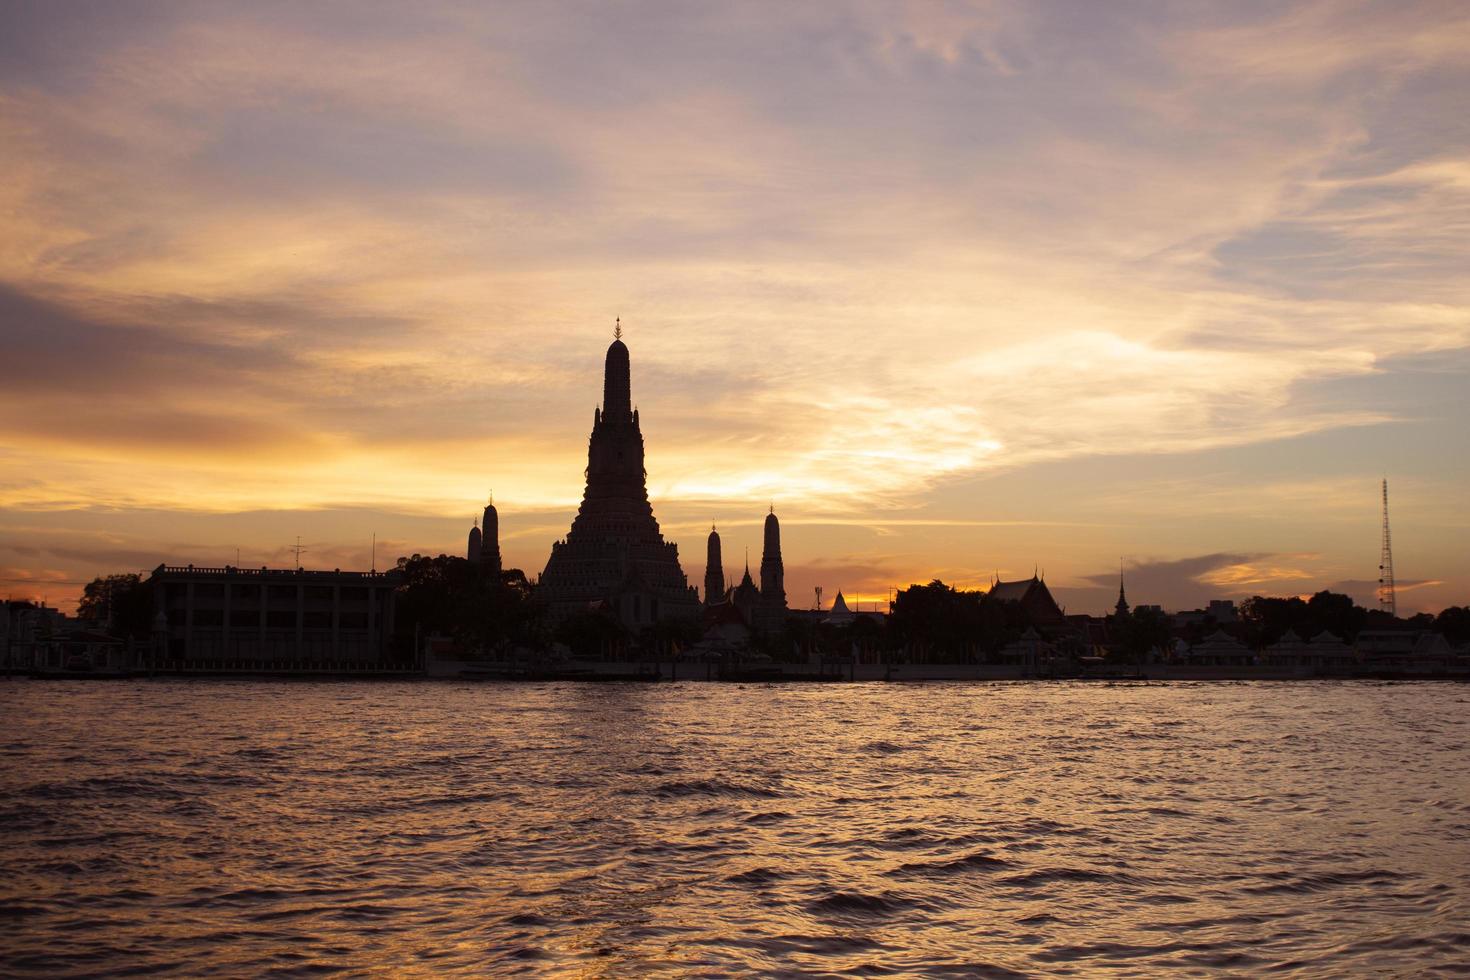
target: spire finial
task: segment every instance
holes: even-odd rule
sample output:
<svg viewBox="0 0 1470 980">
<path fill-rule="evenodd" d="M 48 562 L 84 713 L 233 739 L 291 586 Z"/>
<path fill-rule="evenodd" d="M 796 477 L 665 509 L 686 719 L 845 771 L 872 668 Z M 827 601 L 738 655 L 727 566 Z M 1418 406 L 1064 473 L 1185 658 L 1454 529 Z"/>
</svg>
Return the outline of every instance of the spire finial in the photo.
<svg viewBox="0 0 1470 980">
<path fill-rule="evenodd" d="M 620 315 L 615 320 L 615 330 L 614 332 L 615 340 L 620 340 L 622 335 L 620 323 Z"/>
<path fill-rule="evenodd" d="M 774 515 L 774 505 L 772 500 L 769 507 L 769 513 Z"/>
<path fill-rule="evenodd" d="M 487 504 L 493 504 L 493 490 L 487 490 Z"/>
</svg>

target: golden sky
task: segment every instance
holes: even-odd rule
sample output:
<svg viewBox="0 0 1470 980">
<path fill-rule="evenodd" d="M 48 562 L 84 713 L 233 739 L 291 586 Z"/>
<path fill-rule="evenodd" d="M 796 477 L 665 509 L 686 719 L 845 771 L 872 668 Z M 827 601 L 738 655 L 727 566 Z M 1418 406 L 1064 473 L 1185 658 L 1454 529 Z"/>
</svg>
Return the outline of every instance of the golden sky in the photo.
<svg viewBox="0 0 1470 980">
<path fill-rule="evenodd" d="M 1466 506 L 1470 332 L 1470 7 L 1457 3 L 868 3 L 831 4 L 7 4 L 0 36 L 0 591 L 67 603 L 91 575 L 183 562 L 284 564 L 298 534 L 309 566 L 355 568 L 410 552 L 457 552 L 488 490 L 496 493 L 506 560 L 536 575 L 575 511 L 605 345 L 623 317 L 656 511 L 692 582 L 702 581 L 704 532 L 717 520 L 732 574 L 772 500 L 782 518 L 791 603 L 808 605 L 815 585 L 870 600 L 932 576 L 970 586 L 1041 570 L 1070 611 L 1109 607 L 1123 559 L 1132 600 L 1185 608 L 1208 599 L 1341 588 L 1369 601 L 1378 559 L 1378 479 L 1390 479 L 1402 609 L 1470 603 Z"/>
</svg>

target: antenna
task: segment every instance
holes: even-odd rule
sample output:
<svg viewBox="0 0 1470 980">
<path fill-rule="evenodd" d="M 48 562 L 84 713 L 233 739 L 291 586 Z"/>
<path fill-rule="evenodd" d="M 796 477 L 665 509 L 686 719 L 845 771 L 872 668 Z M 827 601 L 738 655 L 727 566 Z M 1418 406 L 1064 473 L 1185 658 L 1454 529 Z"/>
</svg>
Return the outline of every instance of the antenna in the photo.
<svg viewBox="0 0 1470 980">
<path fill-rule="evenodd" d="M 376 537 L 375 532 L 373 532 L 372 539 L 372 559 L 370 569 L 372 572 L 376 572 Z"/>
<path fill-rule="evenodd" d="M 817 586 L 814 588 L 816 601 L 815 611 L 821 612 L 822 608 L 822 604 L 823 586 Z"/>
<path fill-rule="evenodd" d="M 294 552 L 295 558 L 295 566 L 297 570 L 301 570 L 301 554 L 309 550 L 301 545 L 301 540 L 299 534 L 296 538 L 296 543 L 292 546 L 286 546 Z"/>
<path fill-rule="evenodd" d="M 1380 609 L 1396 618 L 1396 600 L 1390 530 L 1387 481 L 1385 477 L 1382 482 L 1382 545 L 1377 596 Z"/>
</svg>

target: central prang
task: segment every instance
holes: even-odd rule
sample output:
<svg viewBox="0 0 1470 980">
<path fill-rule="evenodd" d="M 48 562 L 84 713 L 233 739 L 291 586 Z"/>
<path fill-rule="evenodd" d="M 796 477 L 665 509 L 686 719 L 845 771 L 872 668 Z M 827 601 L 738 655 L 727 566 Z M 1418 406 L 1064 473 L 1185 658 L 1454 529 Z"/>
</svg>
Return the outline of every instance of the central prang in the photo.
<svg viewBox="0 0 1470 980">
<path fill-rule="evenodd" d="M 690 586 L 679 564 L 676 544 L 664 540 L 648 499 L 643 443 L 637 410 L 632 407 L 629 353 L 619 326 L 606 354 L 602 408 L 594 411 L 594 425 L 590 437 L 584 497 L 566 539 L 555 543 L 536 590 L 555 618 L 600 608 L 610 611 L 627 626 L 637 628 L 668 618 L 695 617 L 701 608 L 696 590 Z"/>
</svg>

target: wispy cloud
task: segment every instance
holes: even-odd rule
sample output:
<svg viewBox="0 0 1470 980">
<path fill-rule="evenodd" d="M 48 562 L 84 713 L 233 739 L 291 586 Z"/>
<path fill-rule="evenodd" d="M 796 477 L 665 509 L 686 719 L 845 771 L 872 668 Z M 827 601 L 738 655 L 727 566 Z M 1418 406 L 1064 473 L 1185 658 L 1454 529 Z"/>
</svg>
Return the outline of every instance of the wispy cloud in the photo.
<svg viewBox="0 0 1470 980">
<path fill-rule="evenodd" d="M 1302 4 L 1276 9 L 1173 7 L 1148 16 L 1095 4 L 861 4 L 832 8 L 615 6 L 565 10 L 445 3 L 359 6 L 352 15 L 295 5 L 159 7 L 128 17 L 27 7 L 10 21 L 0 66 L 1 339 L 21 367 L 0 394 L 0 508 L 164 507 L 225 514 L 245 509 L 375 507 L 410 515 L 462 514 L 492 485 L 509 508 L 530 512 L 573 505 L 608 323 L 620 313 L 628 326 L 655 495 L 671 510 L 772 499 L 804 514 L 915 516 L 950 481 L 1049 462 L 1138 453 L 1192 453 L 1385 423 L 1402 410 L 1320 394 L 1322 381 L 1370 378 L 1397 359 L 1469 347 L 1470 134 L 1454 120 L 1469 91 L 1470 22 L 1452 4 Z M 932 553 L 934 566 L 985 567 L 993 557 Z M 1314 522 L 1312 494 L 1280 500 Z"/>
</svg>

